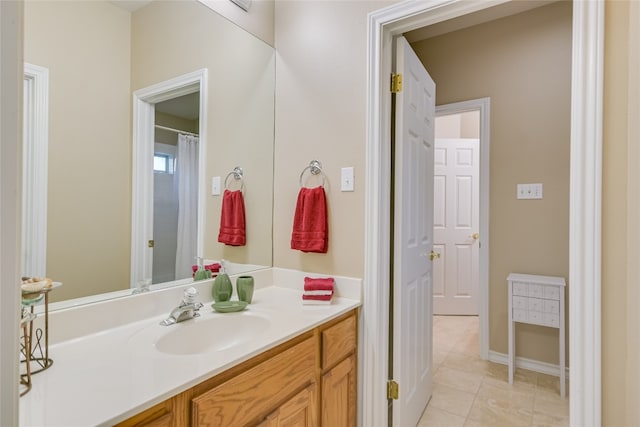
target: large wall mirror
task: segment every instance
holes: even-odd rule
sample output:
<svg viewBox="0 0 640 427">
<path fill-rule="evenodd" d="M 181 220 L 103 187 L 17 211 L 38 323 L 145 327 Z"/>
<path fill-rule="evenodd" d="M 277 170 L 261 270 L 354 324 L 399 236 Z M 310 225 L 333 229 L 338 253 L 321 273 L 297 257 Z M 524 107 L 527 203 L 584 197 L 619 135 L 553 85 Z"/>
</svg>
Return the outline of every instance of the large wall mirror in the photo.
<svg viewBox="0 0 640 427">
<path fill-rule="evenodd" d="M 176 208 L 167 204 L 177 197 L 171 176 L 177 163 L 179 134 L 199 138 L 205 156 L 197 160 L 199 178 L 196 190 L 199 218 L 187 220 L 187 225 L 196 225 L 197 245 L 194 254 L 210 260 L 226 259 L 237 273 L 272 266 L 272 229 L 275 49 L 195 0 L 152 1 L 133 11 L 122 8 L 120 4 L 132 2 L 27 0 L 24 9 L 24 61 L 48 72 L 48 121 L 46 137 L 48 141 L 44 163 L 27 163 L 25 169 L 39 168 L 45 172 L 45 206 L 28 215 L 44 214 L 45 233 L 41 240 L 47 251 L 38 251 L 23 242 L 23 257 L 45 267 L 23 267 L 23 275 L 45 275 L 64 284 L 50 294 L 52 302 L 103 295 L 107 297 L 128 295 L 136 284 L 132 270 L 132 249 L 137 239 L 132 237 L 132 211 L 137 201 L 132 199 L 137 160 L 134 149 L 135 93 L 195 72 L 204 73 L 207 84 L 154 104 L 154 124 L 162 126 L 150 134 L 156 149 L 148 155 L 149 180 L 154 181 L 150 204 L 157 209 L 151 233 L 141 238 L 156 242 L 153 249 L 159 257 L 148 278 L 162 286 L 191 275 L 157 267 L 174 263 L 176 250 L 157 242 L 175 242 L 171 224 L 177 220 Z M 243 169 L 246 222 L 246 246 L 229 246 L 218 242 L 222 195 L 212 195 L 212 178 L 220 176 L 222 181 L 237 165 Z M 33 234 L 33 218 L 25 218 L 23 236 Z M 30 115 L 25 109 L 25 135 L 29 126 L 37 129 L 43 122 L 29 123 Z M 41 102 L 39 96 L 31 96 L 29 103 Z M 162 155 L 167 161 L 164 171 L 160 166 Z M 159 156 L 153 173 L 154 152 Z M 207 115 L 201 116 L 203 104 Z"/>
</svg>

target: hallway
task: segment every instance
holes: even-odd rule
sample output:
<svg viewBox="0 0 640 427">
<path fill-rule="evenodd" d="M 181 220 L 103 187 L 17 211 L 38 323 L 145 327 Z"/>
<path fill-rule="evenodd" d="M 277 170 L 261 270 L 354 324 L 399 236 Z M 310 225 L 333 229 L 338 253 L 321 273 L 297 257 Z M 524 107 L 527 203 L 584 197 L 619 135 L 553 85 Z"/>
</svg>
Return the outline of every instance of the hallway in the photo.
<svg viewBox="0 0 640 427">
<path fill-rule="evenodd" d="M 561 399 L 559 393 L 559 381 L 556 377 L 517 368 L 513 385 L 508 385 L 507 374 L 507 366 L 486 361 L 479 359 L 478 316 L 433 316 L 433 343 L 434 347 L 433 368 L 433 395 L 417 427 L 501 427 L 534 427 L 569 426 L 569 398 Z"/>
</svg>

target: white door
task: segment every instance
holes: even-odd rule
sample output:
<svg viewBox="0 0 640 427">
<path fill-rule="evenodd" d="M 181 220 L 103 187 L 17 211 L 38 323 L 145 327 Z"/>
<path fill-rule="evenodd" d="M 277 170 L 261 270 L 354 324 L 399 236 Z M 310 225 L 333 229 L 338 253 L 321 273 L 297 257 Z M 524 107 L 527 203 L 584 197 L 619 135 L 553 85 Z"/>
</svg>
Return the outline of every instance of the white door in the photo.
<svg viewBox="0 0 640 427">
<path fill-rule="evenodd" d="M 479 247 L 479 139 L 451 139 L 437 138 L 435 142 L 434 213 L 434 251 L 442 255 L 433 265 L 433 304 L 434 314 L 451 315 L 478 315 Z"/>
<path fill-rule="evenodd" d="M 432 393 L 432 263 L 430 259 L 433 230 L 434 126 L 435 116 L 435 84 L 405 39 L 400 36 L 396 45 L 396 73 L 403 76 L 403 90 L 396 94 L 395 131 L 394 242 L 393 363 L 393 377 L 399 385 L 399 396 L 393 405 L 393 425 L 403 427 L 416 425 Z"/>
</svg>

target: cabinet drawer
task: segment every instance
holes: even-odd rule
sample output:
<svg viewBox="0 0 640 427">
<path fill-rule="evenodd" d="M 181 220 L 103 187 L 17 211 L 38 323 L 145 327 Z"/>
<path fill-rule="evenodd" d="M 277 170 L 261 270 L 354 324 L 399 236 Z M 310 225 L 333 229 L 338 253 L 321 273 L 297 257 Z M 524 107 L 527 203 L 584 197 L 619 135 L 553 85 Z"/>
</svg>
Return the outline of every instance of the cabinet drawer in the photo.
<svg viewBox="0 0 640 427">
<path fill-rule="evenodd" d="M 543 313 L 541 312 L 533 311 L 529 311 L 528 314 L 529 319 L 528 320 L 529 323 L 537 324 L 541 325 L 544 324 L 543 321 Z"/>
<path fill-rule="evenodd" d="M 544 312 L 547 313 L 551 313 L 558 314 L 559 312 L 559 301 L 551 300 L 544 300 Z"/>
<path fill-rule="evenodd" d="M 238 426 L 255 423 L 275 409 L 274 404 L 278 405 L 285 401 L 294 389 L 301 388 L 314 381 L 316 361 L 316 346 L 314 338 L 309 338 L 300 343 L 206 392 L 192 399 L 192 425 Z M 288 387 L 281 387 L 284 383 Z"/>
<path fill-rule="evenodd" d="M 322 347 L 322 369 L 329 367 L 343 359 L 351 353 L 355 349 L 357 344 L 356 327 L 356 320 L 355 316 L 351 316 L 346 319 L 322 331 L 321 335 L 322 339 L 321 343 Z"/>
<path fill-rule="evenodd" d="M 554 300 L 560 300 L 560 290 L 558 287 L 554 286 L 545 286 L 544 291 L 544 297 L 545 299 Z"/>
<path fill-rule="evenodd" d="M 530 284 L 528 285 L 529 291 L 529 295 L 530 297 L 539 298 L 543 298 L 544 296 L 544 289 L 543 285 L 535 284 Z"/>
<path fill-rule="evenodd" d="M 528 286 L 526 283 L 518 282 L 514 282 L 513 284 L 512 291 L 513 295 L 526 296 L 528 296 Z"/>
<path fill-rule="evenodd" d="M 543 318 L 543 324 L 546 326 L 555 327 L 559 327 L 559 315 L 557 314 L 548 313 L 544 313 Z"/>
<path fill-rule="evenodd" d="M 524 322 L 528 321 L 528 318 L 527 311 L 523 309 L 513 309 L 513 321 Z"/>
<path fill-rule="evenodd" d="M 513 299 L 513 308 L 517 309 L 521 309 L 525 310 L 528 309 L 528 297 L 514 296 Z"/>
<path fill-rule="evenodd" d="M 535 298 L 529 298 L 528 301 L 528 309 L 532 311 L 536 311 L 540 312 L 544 311 L 544 301 L 543 299 Z"/>
</svg>

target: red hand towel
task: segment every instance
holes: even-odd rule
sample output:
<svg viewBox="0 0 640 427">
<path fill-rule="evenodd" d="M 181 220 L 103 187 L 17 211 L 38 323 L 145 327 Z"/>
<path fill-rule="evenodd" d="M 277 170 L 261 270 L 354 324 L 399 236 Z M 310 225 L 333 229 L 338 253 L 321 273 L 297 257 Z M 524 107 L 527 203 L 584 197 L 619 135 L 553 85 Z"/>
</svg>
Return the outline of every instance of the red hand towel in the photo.
<svg viewBox="0 0 640 427">
<path fill-rule="evenodd" d="M 245 212 L 243 196 L 240 190 L 233 191 L 225 190 L 223 196 L 218 241 L 225 244 L 235 246 L 244 246 L 246 242 L 245 221 Z"/>
<path fill-rule="evenodd" d="M 323 186 L 313 188 L 301 188 L 299 192 L 295 212 L 291 242 L 291 248 L 300 250 L 304 252 L 326 253 L 328 249 L 328 224 L 326 200 L 325 192 Z"/>
<path fill-rule="evenodd" d="M 335 282 L 333 278 L 314 278 L 304 277 L 304 290 L 333 290 Z"/>
</svg>

